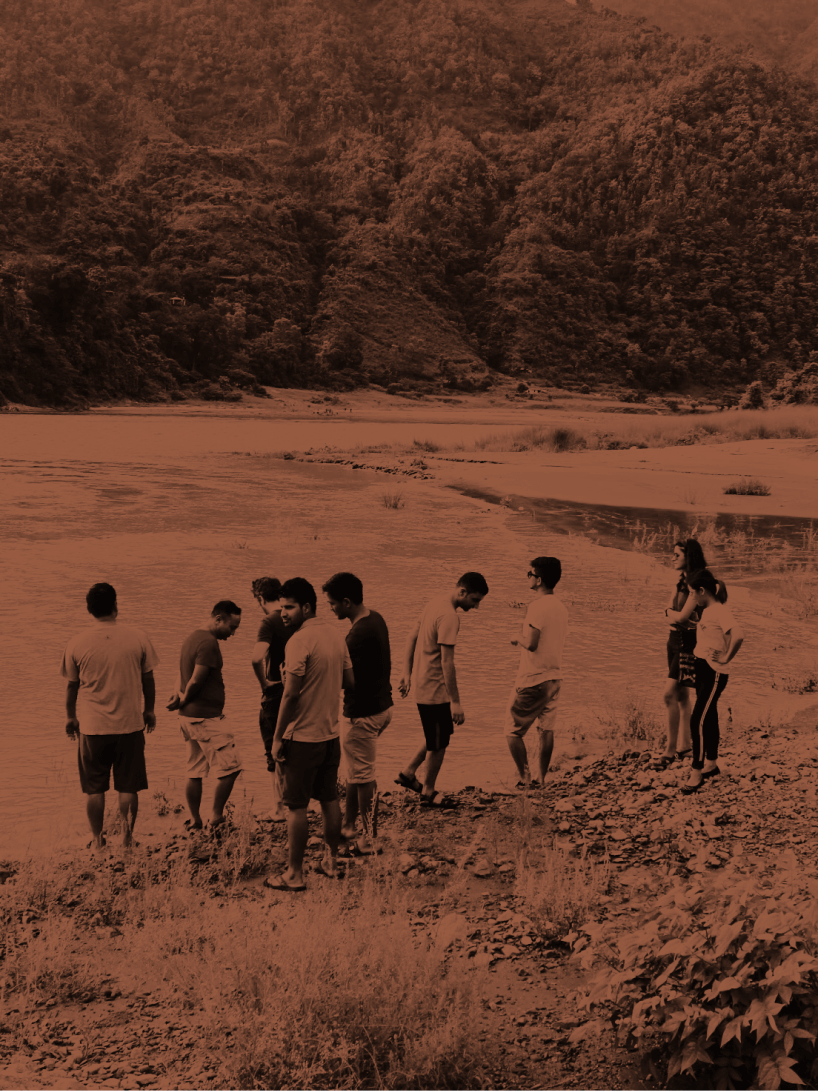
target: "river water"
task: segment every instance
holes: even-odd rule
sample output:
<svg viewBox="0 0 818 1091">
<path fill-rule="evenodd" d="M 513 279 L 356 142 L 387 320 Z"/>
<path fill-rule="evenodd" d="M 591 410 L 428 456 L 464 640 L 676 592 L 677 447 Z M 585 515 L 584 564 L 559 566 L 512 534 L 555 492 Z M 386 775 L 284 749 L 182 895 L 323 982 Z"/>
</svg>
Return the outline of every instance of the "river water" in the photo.
<svg viewBox="0 0 818 1091">
<path fill-rule="evenodd" d="M 184 749 L 175 715 L 162 710 L 173 684 L 182 640 L 205 621 L 214 602 L 227 596 L 243 606 L 243 624 L 224 648 L 228 712 L 246 766 L 234 792 L 235 802 L 265 814 L 269 806 L 268 782 L 257 725 L 258 689 L 249 661 L 261 616 L 249 588 L 258 575 L 306 576 L 317 588 L 336 570 L 352 570 L 364 579 L 366 603 L 383 613 L 391 630 L 395 685 L 405 639 L 425 601 L 470 568 L 484 572 L 491 589 L 479 610 L 462 617 L 457 667 L 467 722 L 457 730 L 440 778 L 440 787 L 510 788 L 516 777 L 501 731 L 504 707 L 519 655 L 509 642 L 517 634 L 528 596 L 525 572 L 535 553 L 560 555 L 565 575 L 558 589 L 571 614 L 556 761 L 598 751 L 608 719 L 620 717 L 629 698 L 662 723 L 666 633 L 662 611 L 675 578 L 661 558 L 632 549 L 632 523 L 600 544 L 548 509 L 518 511 L 414 481 L 404 485 L 373 473 L 271 458 L 282 450 L 441 438 L 440 425 L 304 420 L 97 415 L 4 417 L 0 423 L 0 463 L 4 504 L 0 531 L 6 592 L 3 598 L 6 717 L 6 773 L 0 803 L 0 856 L 13 857 L 79 845 L 88 839 L 74 746 L 64 735 L 64 682 L 58 673 L 65 642 L 88 622 L 83 595 L 91 584 L 105 579 L 117 588 L 122 621 L 144 628 L 157 648 L 158 726 L 147 745 L 150 788 L 142 797 L 138 833 L 178 826 L 185 816 L 158 818 L 157 791 L 173 805 L 184 802 Z M 779 721 L 816 699 L 787 695 L 780 680 L 816 663 L 814 620 L 800 620 L 764 572 L 744 563 L 731 584 L 731 602 L 748 635 L 721 706 L 731 708 L 734 724 Z M 415 706 L 396 697 L 395 719 L 379 743 L 379 781 L 385 789 L 422 740 Z M 470 443 L 486 425 L 445 425 L 445 441 Z M 386 508 L 383 493 L 402 488 L 404 507 Z M 329 615 L 319 592 L 319 611 Z"/>
</svg>

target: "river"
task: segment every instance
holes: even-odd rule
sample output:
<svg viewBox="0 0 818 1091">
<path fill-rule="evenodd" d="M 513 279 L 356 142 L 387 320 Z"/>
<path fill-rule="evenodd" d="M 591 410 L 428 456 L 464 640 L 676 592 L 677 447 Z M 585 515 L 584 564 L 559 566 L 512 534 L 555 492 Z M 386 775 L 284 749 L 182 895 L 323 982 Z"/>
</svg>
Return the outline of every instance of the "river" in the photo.
<svg viewBox="0 0 818 1091">
<path fill-rule="evenodd" d="M 146 744 L 150 789 L 143 794 L 137 836 L 182 820 L 156 817 L 160 792 L 172 806 L 184 802 L 184 750 L 175 716 L 162 710 L 174 681 L 181 641 L 205 621 L 215 600 L 231 597 L 243 607 L 243 624 L 224 650 L 227 707 L 246 766 L 234 792 L 235 803 L 266 814 L 269 787 L 257 725 L 258 688 L 249 661 L 261 615 L 249 588 L 258 575 L 305 576 L 319 589 L 319 612 L 329 615 L 319 587 L 334 571 L 349 569 L 363 578 L 366 603 L 382 612 L 390 627 L 396 684 L 405 638 L 426 599 L 450 586 L 468 568 L 484 572 L 491 590 L 480 609 L 463 617 L 456 665 L 467 721 L 457 730 L 439 781 L 441 788 L 510 788 L 516 777 L 501 731 L 504 705 L 519 655 L 509 642 L 517 634 L 528 595 L 525 573 L 534 554 L 560 555 L 565 575 L 558 589 L 571 615 L 556 762 L 599 750 L 606 720 L 620 716 L 629 697 L 661 723 L 665 632 L 662 614 L 674 577 L 661 558 L 631 549 L 632 527 L 609 533 L 603 546 L 545 509 L 517 511 L 418 482 L 403 484 L 370 472 L 280 460 L 273 453 L 319 447 L 440 438 L 440 425 L 319 420 L 278 420 L 94 414 L 4 416 L 0 424 L 3 518 L 0 528 L 5 578 L 6 787 L 0 798 L 0 856 L 16 857 L 84 844 L 88 835 L 76 768 L 76 746 L 64 735 L 64 682 L 58 673 L 65 642 L 89 621 L 83 596 L 92 583 L 105 580 L 117 587 L 121 620 L 145 629 L 158 649 L 158 727 Z M 748 635 L 722 703 L 737 724 L 777 722 L 811 701 L 781 692 L 780 679 L 815 662 L 813 622 L 801 621 L 762 572 L 745 563 L 731 583 L 731 602 Z M 422 740 L 415 707 L 397 697 L 395 718 L 379 744 L 379 781 L 385 789 Z M 470 443 L 487 425 L 446 425 L 446 441 Z M 386 508 L 384 493 L 402 489 L 404 506 Z"/>
</svg>

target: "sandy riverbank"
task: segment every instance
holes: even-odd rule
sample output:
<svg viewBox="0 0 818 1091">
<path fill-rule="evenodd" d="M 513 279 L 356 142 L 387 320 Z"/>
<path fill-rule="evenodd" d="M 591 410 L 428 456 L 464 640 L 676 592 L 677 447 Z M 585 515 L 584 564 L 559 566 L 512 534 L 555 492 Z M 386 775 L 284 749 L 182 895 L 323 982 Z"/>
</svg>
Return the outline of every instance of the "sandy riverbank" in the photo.
<svg viewBox="0 0 818 1091">
<path fill-rule="evenodd" d="M 370 390 L 325 396 L 312 391 L 271 390 L 271 399 L 246 398 L 239 404 L 197 403 L 169 406 L 122 406 L 97 409 L 94 413 L 152 417 L 169 415 L 303 421 L 303 447 L 293 448 L 298 452 L 321 446 L 321 425 L 347 420 L 351 425 L 349 443 L 331 443 L 338 454 L 346 453 L 364 468 L 386 468 L 420 474 L 413 462 L 425 462 L 424 475 L 446 486 L 480 490 L 501 497 L 506 495 L 620 507 L 654 509 L 712 515 L 723 513 L 818 519 L 818 438 L 725 440 L 719 435 L 707 435 L 705 426 L 736 428 L 742 414 L 658 415 L 660 402 L 644 407 L 629 406 L 601 396 L 562 395 L 519 400 L 506 393 L 431 397 L 413 401 Z M 523 451 L 502 450 L 503 435 L 533 426 L 569 428 L 593 437 L 622 433 L 635 439 L 632 449 L 611 450 Z M 438 451 L 401 449 L 389 439 L 389 424 L 431 426 Z M 451 440 L 451 431 L 469 426 L 497 440 L 478 450 Z M 743 478 L 757 478 L 771 490 L 768 496 L 725 495 L 724 488 Z M 671 446 L 652 446 L 664 426 L 669 434 L 683 430 L 700 434 L 697 442 Z M 794 410 L 818 432 L 818 408 Z"/>
</svg>

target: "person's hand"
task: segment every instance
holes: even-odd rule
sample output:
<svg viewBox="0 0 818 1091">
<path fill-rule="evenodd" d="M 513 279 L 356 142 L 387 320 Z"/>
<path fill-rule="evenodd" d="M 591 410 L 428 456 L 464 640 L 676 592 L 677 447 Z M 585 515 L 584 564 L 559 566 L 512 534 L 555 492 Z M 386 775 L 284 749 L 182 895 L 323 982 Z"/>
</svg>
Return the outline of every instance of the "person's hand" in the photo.
<svg viewBox="0 0 818 1091">
<path fill-rule="evenodd" d="M 271 757 L 278 763 L 284 764 L 286 762 L 284 750 L 284 742 L 283 738 L 276 738 L 273 742 L 271 750 Z"/>
<path fill-rule="evenodd" d="M 167 703 L 166 708 L 170 711 L 178 710 L 181 706 L 181 695 L 177 692 L 172 695 Z"/>
<path fill-rule="evenodd" d="M 65 728 L 66 734 L 70 739 L 75 740 L 78 738 L 79 732 L 79 722 L 76 717 L 72 717 L 67 720 Z"/>
<path fill-rule="evenodd" d="M 720 650 L 716 650 L 711 653 L 711 658 L 714 662 L 721 663 L 725 662 L 724 656 L 724 652 Z"/>
<path fill-rule="evenodd" d="M 154 712 L 143 711 L 143 720 L 146 732 L 149 733 L 153 732 L 156 726 L 156 717 Z"/>
<path fill-rule="evenodd" d="M 510 644 L 514 646 L 518 646 L 519 642 L 517 638 L 510 640 Z"/>
<path fill-rule="evenodd" d="M 461 705 L 457 702 L 451 702 L 451 710 L 453 723 L 456 725 L 460 725 L 464 723 L 465 719 L 465 714 Z"/>
<path fill-rule="evenodd" d="M 398 689 L 402 698 L 406 698 L 410 692 L 411 684 L 411 677 L 406 676 L 402 676 L 398 683 Z"/>
</svg>

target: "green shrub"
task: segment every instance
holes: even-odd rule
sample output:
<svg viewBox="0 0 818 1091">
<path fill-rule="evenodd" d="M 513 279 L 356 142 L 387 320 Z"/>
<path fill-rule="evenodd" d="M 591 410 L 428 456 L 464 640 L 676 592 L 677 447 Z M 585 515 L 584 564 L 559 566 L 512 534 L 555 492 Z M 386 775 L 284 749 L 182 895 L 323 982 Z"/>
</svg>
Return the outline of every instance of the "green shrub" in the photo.
<svg viewBox="0 0 818 1091">
<path fill-rule="evenodd" d="M 725 876 L 706 886 L 703 880 L 677 886 L 651 903 L 635 928 L 615 939 L 604 926 L 585 925 L 574 945 L 580 959 L 589 968 L 599 959 L 605 964 L 594 976 L 584 1004 L 602 1015 L 572 1032 L 573 1041 L 594 1037 L 611 1024 L 644 1052 L 657 1078 L 667 1081 L 679 1074 L 694 1077 L 698 1085 L 716 1088 L 754 1087 L 776 1089 L 783 1083 L 814 1086 L 818 1071 L 818 957 L 818 882 L 806 880 L 806 894 L 791 871 L 782 866 L 771 878 Z"/>
</svg>

